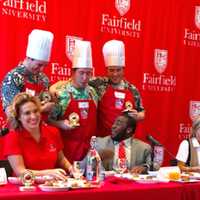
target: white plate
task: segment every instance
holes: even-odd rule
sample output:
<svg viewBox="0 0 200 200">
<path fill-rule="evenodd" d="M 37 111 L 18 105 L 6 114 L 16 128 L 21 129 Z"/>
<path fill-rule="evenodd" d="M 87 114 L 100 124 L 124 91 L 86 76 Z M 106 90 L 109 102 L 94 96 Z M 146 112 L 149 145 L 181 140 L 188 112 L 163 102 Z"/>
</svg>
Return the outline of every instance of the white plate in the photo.
<svg viewBox="0 0 200 200">
<path fill-rule="evenodd" d="M 148 171 L 148 174 L 151 176 L 155 176 L 155 178 L 158 174 L 158 171 Z"/>
<path fill-rule="evenodd" d="M 172 182 L 187 183 L 199 182 L 200 180 L 195 179 L 185 180 L 187 181 L 183 180 L 179 179 L 180 180 L 169 180 Z"/>
<path fill-rule="evenodd" d="M 42 184 L 37 186 L 41 189 L 41 190 L 46 192 L 55 191 L 65 191 L 69 190 L 69 187 L 67 186 L 49 186 Z"/>
<path fill-rule="evenodd" d="M 128 179 L 133 180 L 133 175 L 129 173 L 126 173 L 122 174 L 115 174 L 114 176 L 116 177 Z"/>
<path fill-rule="evenodd" d="M 46 182 L 44 181 L 48 181 L 53 180 L 53 177 L 52 176 L 36 176 L 35 179 L 35 183 L 40 184 L 42 184 Z M 18 177 L 8 177 L 8 182 L 12 184 L 18 185 L 22 185 L 21 179 Z"/>
<path fill-rule="evenodd" d="M 101 184 L 91 183 L 93 182 L 89 183 L 85 180 L 77 180 L 72 178 L 68 178 L 67 181 L 68 187 L 71 189 L 85 189 L 100 188 L 101 186 Z"/>
<path fill-rule="evenodd" d="M 21 179 L 18 177 L 8 177 L 8 181 L 9 183 L 18 185 L 22 185 Z"/>
<path fill-rule="evenodd" d="M 161 182 L 157 179 L 138 179 L 140 180 L 135 180 L 135 182 L 145 184 L 152 184 Z"/>
<path fill-rule="evenodd" d="M 200 173 L 192 172 L 193 173 L 189 173 L 189 178 L 192 179 L 200 179 Z M 186 174 L 187 174 L 187 173 L 186 172 Z"/>
<path fill-rule="evenodd" d="M 106 177 L 115 175 L 117 173 L 114 171 L 106 171 L 104 172 Z"/>
</svg>

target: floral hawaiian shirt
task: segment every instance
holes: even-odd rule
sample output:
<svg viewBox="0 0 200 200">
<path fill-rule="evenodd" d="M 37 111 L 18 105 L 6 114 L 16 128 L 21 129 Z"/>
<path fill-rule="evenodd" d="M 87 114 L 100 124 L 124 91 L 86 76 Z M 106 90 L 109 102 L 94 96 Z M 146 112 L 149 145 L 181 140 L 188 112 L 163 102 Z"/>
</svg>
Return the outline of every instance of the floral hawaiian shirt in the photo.
<svg viewBox="0 0 200 200">
<path fill-rule="evenodd" d="M 15 95 L 25 90 L 24 86 L 25 88 L 26 81 L 30 82 L 32 84 L 41 85 L 44 87 L 42 88 L 48 89 L 49 85 L 49 80 L 47 76 L 43 73 L 41 72 L 36 75 L 30 74 L 32 73 L 27 73 L 27 71 L 24 65 L 20 64 L 19 65 L 7 74 L 4 79 L 2 83 L 1 96 L 2 94 L 2 101 L 4 110 L 10 105 Z"/>
<path fill-rule="evenodd" d="M 50 118 L 56 120 L 60 119 L 64 114 L 71 100 L 71 97 L 75 98 L 73 99 L 82 100 L 91 99 L 95 102 L 96 106 L 98 102 L 98 96 L 95 90 L 90 86 L 85 87 L 87 88 L 81 89 L 75 88 L 72 84 L 72 82 L 70 78 L 66 83 L 62 85 L 57 87 L 56 90 L 60 91 L 59 92 L 58 98 L 58 102 L 51 114 Z"/>
<path fill-rule="evenodd" d="M 110 81 L 107 77 L 94 77 L 89 81 L 89 85 L 90 85 L 96 90 L 99 97 L 99 99 L 100 101 L 106 91 L 107 87 L 110 85 L 112 85 L 112 87 L 115 87 Z M 129 89 L 134 97 L 135 101 L 135 106 L 137 111 L 139 111 L 139 112 L 144 110 L 144 108 L 142 104 L 142 100 L 139 92 L 137 88 L 132 84 L 125 80 L 122 80 L 120 84 L 117 85 L 117 89 Z"/>
</svg>

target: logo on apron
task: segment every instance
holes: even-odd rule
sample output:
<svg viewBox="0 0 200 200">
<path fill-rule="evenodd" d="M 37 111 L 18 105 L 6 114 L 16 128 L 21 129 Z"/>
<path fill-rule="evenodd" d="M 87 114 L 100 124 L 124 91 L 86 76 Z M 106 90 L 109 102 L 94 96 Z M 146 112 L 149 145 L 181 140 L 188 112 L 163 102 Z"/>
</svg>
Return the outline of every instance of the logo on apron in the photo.
<svg viewBox="0 0 200 200">
<path fill-rule="evenodd" d="M 122 109 L 124 104 L 125 98 L 125 93 L 115 91 L 114 93 L 115 97 L 115 108 L 118 109 Z"/>
<path fill-rule="evenodd" d="M 54 144 L 49 144 L 49 152 L 55 152 L 56 150 L 56 148 Z"/>
<path fill-rule="evenodd" d="M 30 95 L 33 96 L 37 95 L 36 94 L 36 92 L 37 91 L 33 90 L 26 88 L 26 91 L 25 92 Z"/>
<path fill-rule="evenodd" d="M 82 119 L 87 119 L 88 118 L 89 106 L 89 102 L 80 102 L 79 101 L 78 106 L 80 110 L 80 115 Z"/>
</svg>

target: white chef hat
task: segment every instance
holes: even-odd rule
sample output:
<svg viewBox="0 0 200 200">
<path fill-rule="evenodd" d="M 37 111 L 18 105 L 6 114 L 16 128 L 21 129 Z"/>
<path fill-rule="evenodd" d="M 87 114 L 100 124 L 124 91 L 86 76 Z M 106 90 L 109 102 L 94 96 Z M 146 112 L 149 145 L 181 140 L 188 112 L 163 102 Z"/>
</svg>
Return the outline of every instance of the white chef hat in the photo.
<svg viewBox="0 0 200 200">
<path fill-rule="evenodd" d="M 53 35 L 51 32 L 37 29 L 34 29 L 29 35 L 28 39 L 28 43 L 26 52 L 26 56 L 37 60 L 46 61 L 48 62 L 50 59 L 51 51 L 53 40 Z"/>
<path fill-rule="evenodd" d="M 86 41 L 76 40 L 75 45 L 74 54 L 72 60 L 72 68 L 93 68 L 92 59 L 91 43 L 88 41 Z"/>
<path fill-rule="evenodd" d="M 124 43 L 122 41 L 116 40 L 110 40 L 104 44 L 103 49 L 104 61 L 106 66 L 119 66 L 124 67 L 125 65 L 125 50 Z"/>
</svg>

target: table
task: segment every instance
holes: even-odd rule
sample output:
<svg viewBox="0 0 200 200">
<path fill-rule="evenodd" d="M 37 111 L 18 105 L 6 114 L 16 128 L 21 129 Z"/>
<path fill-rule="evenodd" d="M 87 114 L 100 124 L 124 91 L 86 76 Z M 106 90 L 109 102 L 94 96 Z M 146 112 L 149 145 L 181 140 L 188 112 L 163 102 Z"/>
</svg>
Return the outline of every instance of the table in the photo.
<svg viewBox="0 0 200 200">
<path fill-rule="evenodd" d="M 167 183 L 145 184 L 141 184 L 133 182 L 126 183 L 122 184 L 115 184 L 105 181 L 105 184 L 101 188 L 85 189 L 79 189 L 66 191 L 54 192 L 44 192 L 37 188 L 37 190 L 33 192 L 19 192 L 19 186 L 8 184 L 4 186 L 0 186 L 0 200 L 58 200 L 62 200 L 66 199 L 71 200 L 103 200 L 107 199 L 112 200 L 126 200 L 130 199 L 139 200 L 183 200 L 191 200 L 200 199 L 200 183 Z"/>
</svg>

